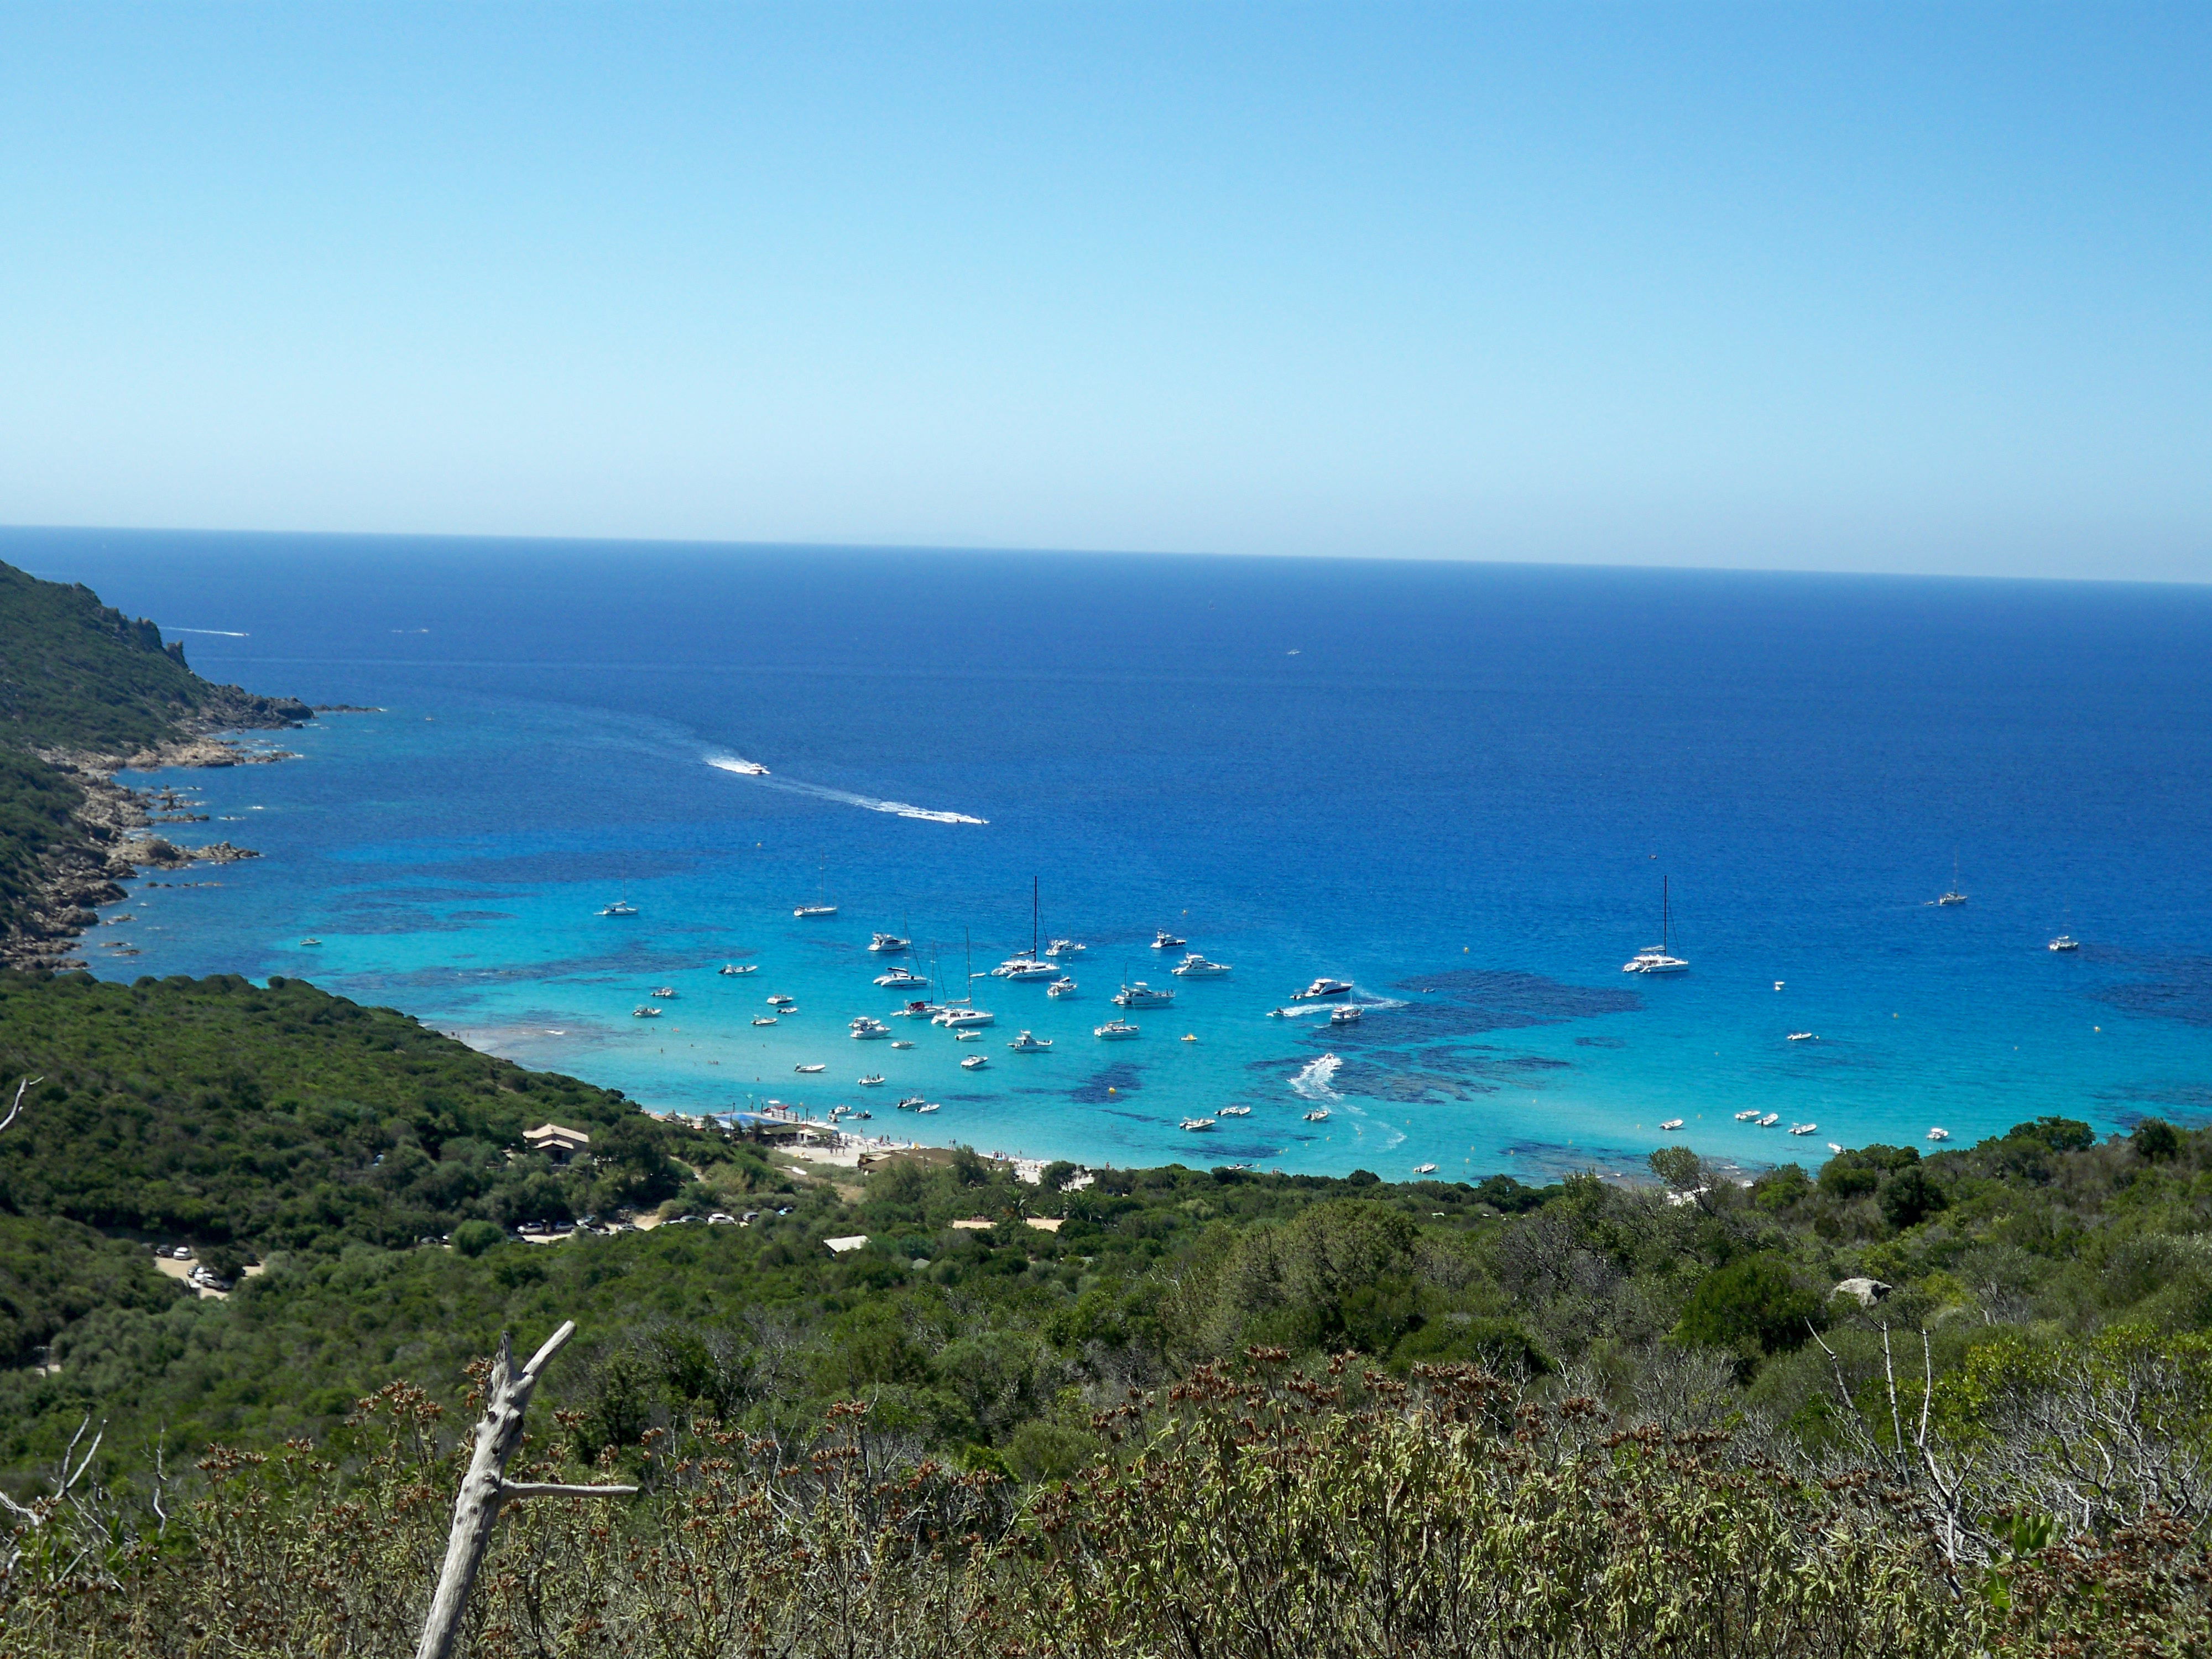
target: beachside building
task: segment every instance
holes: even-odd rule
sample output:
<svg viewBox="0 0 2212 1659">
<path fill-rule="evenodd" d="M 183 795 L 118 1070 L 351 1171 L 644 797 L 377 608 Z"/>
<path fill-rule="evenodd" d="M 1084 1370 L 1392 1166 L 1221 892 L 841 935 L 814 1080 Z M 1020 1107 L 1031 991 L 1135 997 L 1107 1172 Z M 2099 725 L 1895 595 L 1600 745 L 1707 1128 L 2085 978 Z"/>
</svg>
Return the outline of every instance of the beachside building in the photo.
<svg viewBox="0 0 2212 1659">
<path fill-rule="evenodd" d="M 525 1131 L 523 1138 L 531 1149 L 544 1153 L 556 1164 L 565 1164 L 577 1153 L 589 1149 L 590 1136 L 584 1131 L 549 1122 Z"/>
</svg>

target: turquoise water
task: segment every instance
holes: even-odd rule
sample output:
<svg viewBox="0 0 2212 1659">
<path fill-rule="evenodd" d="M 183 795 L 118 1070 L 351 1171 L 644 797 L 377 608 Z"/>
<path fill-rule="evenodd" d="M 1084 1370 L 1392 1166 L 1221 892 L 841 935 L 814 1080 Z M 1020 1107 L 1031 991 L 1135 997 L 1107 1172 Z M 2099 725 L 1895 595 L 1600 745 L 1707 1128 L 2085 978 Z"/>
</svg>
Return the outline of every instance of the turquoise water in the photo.
<svg viewBox="0 0 2212 1659">
<path fill-rule="evenodd" d="M 1960 1143 L 2046 1111 L 2121 1128 L 2148 1112 L 2197 1122 L 2212 1110 L 2212 596 L 2196 589 L 1395 564 L 16 532 L 0 537 L 0 556 L 162 620 L 204 672 L 314 701 L 380 703 L 287 738 L 302 762 L 167 778 L 207 801 L 205 832 L 262 849 L 204 888 L 140 890 L 90 941 L 98 972 L 285 974 L 411 1012 L 486 1048 L 617 1086 L 654 1108 L 702 1111 L 766 1100 L 872 1109 L 869 1128 L 1042 1157 L 1459 1175 L 1639 1164 L 1674 1116 L 1698 1149 L 1757 1164 L 1947 1127 Z M 890 1013 L 869 932 L 909 927 L 956 994 L 967 935 L 979 971 L 1029 943 L 1033 876 L 1047 933 L 1085 939 L 1079 1000 L 1050 1002 L 1042 985 L 975 981 L 999 1024 L 977 1045 L 893 1019 L 909 1052 L 844 1035 L 853 1015 Z M 1178 988 L 1129 1044 L 1092 1038 L 1122 977 L 1167 980 L 1152 933 L 1165 925 L 1235 974 Z M 1266 1013 L 1316 974 L 1352 979 L 1369 1015 L 1349 1030 Z M 1662 872 L 1688 975 L 1655 981 L 1619 971 L 1656 933 Z M 1820 1127 L 1805 1138 L 1736 1122 L 1752 1107 Z M 1177 1122 L 1234 1103 L 1253 1109 L 1200 1136 Z M 1048 1055 L 1006 1051 L 1022 1026 L 1054 1041 Z M 629 1014 L 661 985 L 679 993 L 652 1022 Z M 890 1109 L 908 1091 L 943 1104 L 927 1120 Z M 1957 860 L 1969 904 L 1936 908 Z M 793 919 L 823 885 L 839 915 Z M 772 991 L 800 1012 L 756 1029 Z M 2042 948 L 2068 925 L 2085 947 L 2070 957 Z M 740 757 L 772 769 L 754 779 L 713 765 Z M 626 890 L 637 919 L 593 914 Z"/>
</svg>

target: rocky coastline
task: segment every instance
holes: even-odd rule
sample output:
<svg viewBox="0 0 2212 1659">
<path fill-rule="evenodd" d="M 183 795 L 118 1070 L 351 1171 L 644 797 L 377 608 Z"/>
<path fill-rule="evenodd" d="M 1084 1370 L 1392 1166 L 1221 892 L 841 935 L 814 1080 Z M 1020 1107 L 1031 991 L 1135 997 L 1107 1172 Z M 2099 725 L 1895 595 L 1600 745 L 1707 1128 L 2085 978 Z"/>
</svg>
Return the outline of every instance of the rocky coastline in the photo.
<svg viewBox="0 0 2212 1659">
<path fill-rule="evenodd" d="M 35 972 L 83 969 L 85 959 L 72 954 L 82 933 L 98 923 L 95 906 L 117 902 L 128 896 L 120 884 L 147 870 L 179 871 L 201 864 L 222 865 L 258 857 L 258 852 L 223 841 L 197 847 L 180 846 L 154 831 L 156 824 L 204 821 L 174 792 L 132 787 L 116 781 L 120 772 L 267 764 L 299 757 L 282 748 L 222 733 L 292 729 L 313 718 L 316 710 L 295 700 L 260 697 L 234 686 L 217 686 L 199 709 L 179 722 L 179 736 L 123 755 L 52 748 L 35 750 L 40 759 L 64 775 L 81 796 L 70 814 L 75 836 L 49 849 L 15 923 L 0 939 L 0 966 Z"/>
</svg>

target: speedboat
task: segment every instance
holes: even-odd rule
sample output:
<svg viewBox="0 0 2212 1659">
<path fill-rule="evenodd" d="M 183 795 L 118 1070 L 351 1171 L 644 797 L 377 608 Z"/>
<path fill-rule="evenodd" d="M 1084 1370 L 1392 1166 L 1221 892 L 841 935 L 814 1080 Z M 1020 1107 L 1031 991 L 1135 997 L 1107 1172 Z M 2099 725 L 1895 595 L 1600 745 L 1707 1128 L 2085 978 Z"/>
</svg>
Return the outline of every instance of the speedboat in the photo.
<svg viewBox="0 0 2212 1659">
<path fill-rule="evenodd" d="M 1191 1132 L 1209 1132 L 1216 1127 L 1216 1120 L 1211 1116 L 1193 1118 L 1186 1118 L 1181 1121 L 1180 1128 Z"/>
<path fill-rule="evenodd" d="M 1779 1113 L 1769 1112 L 1759 1117 L 1757 1121 L 1758 1127 L 1775 1127 L 1779 1121 Z"/>
<path fill-rule="evenodd" d="M 785 994 L 773 994 L 765 1000 L 771 1006 L 784 1006 L 795 1003 L 795 999 Z"/>
<path fill-rule="evenodd" d="M 946 1007 L 933 1017 L 933 1023 L 954 1030 L 958 1030 L 992 1025 L 995 1018 L 991 1012 L 964 1005 Z"/>
<path fill-rule="evenodd" d="M 878 1040 L 889 1038 L 890 1028 L 880 1021 L 866 1016 L 859 1016 L 849 1022 L 850 1036 L 856 1040 Z"/>
<path fill-rule="evenodd" d="M 652 998 L 661 1000 L 673 1000 L 678 994 L 672 988 L 664 987 L 654 989 L 648 994 Z"/>
<path fill-rule="evenodd" d="M 1166 929 L 1157 930 L 1152 949 L 1163 950 L 1182 948 L 1187 944 L 1187 939 L 1174 935 Z"/>
<path fill-rule="evenodd" d="M 1292 1002 L 1338 997 L 1350 994 L 1353 988 L 1350 982 L 1327 977 L 1315 979 L 1306 988 L 1293 994 L 1291 999 Z"/>
<path fill-rule="evenodd" d="M 1304 1120 L 1310 1122 L 1322 1122 L 1328 1120 L 1330 1115 L 1327 1108 L 1317 1108 L 1304 1114 Z"/>
<path fill-rule="evenodd" d="M 1657 945 L 1645 947 L 1624 965 L 1622 971 L 1644 975 L 1668 975 L 1686 971 L 1689 966 L 1687 960 L 1671 955 L 1668 946 L 1670 923 L 1668 878 L 1662 875 L 1662 940 Z"/>
<path fill-rule="evenodd" d="M 1932 1142 L 1948 1141 L 1951 1138 L 1949 1130 L 1939 1127 L 1930 1128 L 1927 1133 L 1926 1139 Z"/>
<path fill-rule="evenodd" d="M 1358 1005 L 1343 1005 L 1331 1011 L 1328 1022 L 1331 1026 L 1345 1025 L 1357 1023 L 1364 1017 L 1364 1010 Z"/>
<path fill-rule="evenodd" d="M 600 908 L 596 915 L 604 917 L 631 917 L 640 914 L 638 908 L 623 900 L 617 900 Z"/>
<path fill-rule="evenodd" d="M 1036 1039 L 1029 1030 L 1023 1030 L 1015 1040 L 1007 1045 L 1011 1051 L 1026 1053 L 1048 1051 L 1052 1046 L 1051 1039 Z"/>
<path fill-rule="evenodd" d="M 872 1115 L 872 1112 L 865 1109 L 855 1111 L 852 1115 L 857 1120 L 871 1120 Z"/>
<path fill-rule="evenodd" d="M 861 1076 L 856 1080 L 859 1086 L 878 1086 L 884 1083 L 885 1079 L 882 1073 Z"/>
<path fill-rule="evenodd" d="M 308 937 L 302 939 L 300 942 L 301 948 L 311 948 L 321 946 L 323 941 L 319 938 Z"/>
<path fill-rule="evenodd" d="M 757 964 L 740 964 L 732 963 L 725 964 L 718 972 L 723 976 L 736 976 L 750 975 L 757 971 Z"/>
<path fill-rule="evenodd" d="M 794 1073 L 809 1075 L 821 1073 L 826 1070 L 826 1064 L 820 1063 L 794 1065 Z"/>
<path fill-rule="evenodd" d="M 909 939 L 893 933 L 878 931 L 873 933 L 871 943 L 867 948 L 872 951 L 885 953 L 902 952 L 908 949 L 911 943 Z"/>
<path fill-rule="evenodd" d="M 2079 942 L 2068 934 L 2063 933 L 2050 941 L 2046 948 L 2052 952 L 2063 953 L 2076 952 L 2081 949 Z M 303 940 L 303 944 L 313 942 Z"/>
<path fill-rule="evenodd" d="M 656 1018 L 661 1017 L 662 1011 L 659 1008 L 641 1005 L 633 1010 L 633 1018 Z"/>
<path fill-rule="evenodd" d="M 1684 1120 L 1678 1117 L 1661 1122 L 1659 1127 L 1662 1131 L 1668 1132 L 1680 1131 L 1684 1126 Z"/>
<path fill-rule="evenodd" d="M 926 1097 L 917 1096 L 902 1098 L 898 1103 L 896 1109 L 903 1110 L 917 1109 L 927 1103 Z"/>
<path fill-rule="evenodd" d="M 1082 943 L 1068 939 L 1055 939 L 1051 941 L 1044 953 L 1048 957 L 1061 957 L 1082 953 L 1086 948 Z"/>
<path fill-rule="evenodd" d="M 1831 1153 L 1839 1155 L 1845 1150 L 1839 1143 L 1829 1142 L 1826 1146 Z"/>
<path fill-rule="evenodd" d="M 1249 1116 L 1252 1112 L 1252 1107 L 1241 1105 L 1231 1105 L 1217 1109 L 1216 1116 L 1242 1117 Z"/>
<path fill-rule="evenodd" d="M 875 978 L 873 982 L 879 988 L 899 989 L 909 989 L 925 988 L 929 984 L 928 979 L 915 973 L 902 964 L 897 964 Z"/>
<path fill-rule="evenodd" d="M 992 976 L 1014 981 L 1027 981 L 1054 979 L 1059 975 L 1060 970 L 1054 963 L 1031 957 L 1024 956 L 1009 959 L 990 971 Z"/>
<path fill-rule="evenodd" d="M 981 1029 L 962 1029 L 955 1031 L 955 1040 L 962 1042 L 980 1042 L 983 1040 L 983 1033 Z"/>
<path fill-rule="evenodd" d="M 1819 1040 L 1817 1034 L 1808 1031 L 1797 1031 L 1788 1034 L 1787 1041 L 1794 1042 Z"/>
<path fill-rule="evenodd" d="M 939 1104 L 932 1103 L 920 1105 L 915 1109 L 918 1115 L 938 1113 L 941 1109 Z"/>
<path fill-rule="evenodd" d="M 1131 1009 L 1166 1006 L 1172 1003 L 1175 993 L 1171 990 L 1152 988 L 1142 981 L 1124 986 L 1111 1000 L 1115 1006 Z"/>
<path fill-rule="evenodd" d="M 892 1041 L 891 1047 L 895 1049 L 912 1049 L 915 1045 L 912 1040 L 900 1039 Z"/>
<path fill-rule="evenodd" d="M 1818 1124 L 1810 1122 L 1792 1125 L 1789 1132 L 1791 1135 L 1802 1136 L 1810 1135 L 1817 1132 Z"/>
<path fill-rule="evenodd" d="M 1064 999 L 1076 994 L 1079 988 L 1077 981 L 1072 977 L 1064 975 L 1049 984 L 1047 990 L 1048 996 L 1056 999 Z"/>
<path fill-rule="evenodd" d="M 1117 1017 L 1093 1029 L 1095 1036 L 1097 1039 L 1113 1041 L 1134 1039 L 1141 1035 L 1141 1028 Z"/>
<path fill-rule="evenodd" d="M 751 1024 L 755 1026 L 770 1026 L 777 1024 L 777 1019 L 772 1016 L 764 1016 L 753 1018 Z"/>
<path fill-rule="evenodd" d="M 963 1058 L 959 1063 L 963 1069 L 972 1071 L 982 1069 L 988 1065 L 988 1056 L 977 1053 Z"/>
<path fill-rule="evenodd" d="M 1210 962 L 1201 953 L 1193 952 L 1186 957 L 1182 963 L 1171 969 L 1171 973 L 1179 977 L 1225 977 L 1233 971 L 1231 965 Z"/>
<path fill-rule="evenodd" d="M 792 912 L 795 918 L 806 919 L 830 917 L 838 914 L 838 906 L 824 903 L 797 905 Z"/>
<path fill-rule="evenodd" d="M 1425 1176 L 1436 1173 L 1440 1166 L 1433 1163 L 1426 1163 L 1415 1166 L 1413 1173 L 1419 1176 Z"/>
<path fill-rule="evenodd" d="M 1735 1115 L 1735 1120 L 1741 1122 L 1756 1121 L 1760 1115 L 1757 1108 L 1741 1111 Z"/>
</svg>

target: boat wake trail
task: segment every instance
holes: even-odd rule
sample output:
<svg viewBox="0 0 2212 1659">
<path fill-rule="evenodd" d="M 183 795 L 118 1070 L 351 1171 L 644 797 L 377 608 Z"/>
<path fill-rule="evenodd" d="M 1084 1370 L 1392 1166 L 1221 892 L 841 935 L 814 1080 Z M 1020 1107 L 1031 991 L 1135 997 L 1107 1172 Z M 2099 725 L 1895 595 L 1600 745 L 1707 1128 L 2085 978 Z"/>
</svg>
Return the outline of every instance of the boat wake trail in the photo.
<svg viewBox="0 0 2212 1659">
<path fill-rule="evenodd" d="M 988 819 L 952 811 L 930 809 L 899 801 L 877 799 L 794 780 L 772 777 L 764 766 L 732 756 L 710 756 L 705 758 L 708 765 L 734 774 L 755 778 L 768 787 L 863 809 L 924 821 L 951 824 L 985 825 Z"/>
<path fill-rule="evenodd" d="M 1289 1085 L 1294 1092 L 1307 1099 L 1317 1101 L 1341 1099 L 1332 1085 L 1333 1079 L 1341 1064 L 1340 1058 L 1333 1054 L 1327 1054 L 1310 1062 L 1289 1079 Z"/>
</svg>

